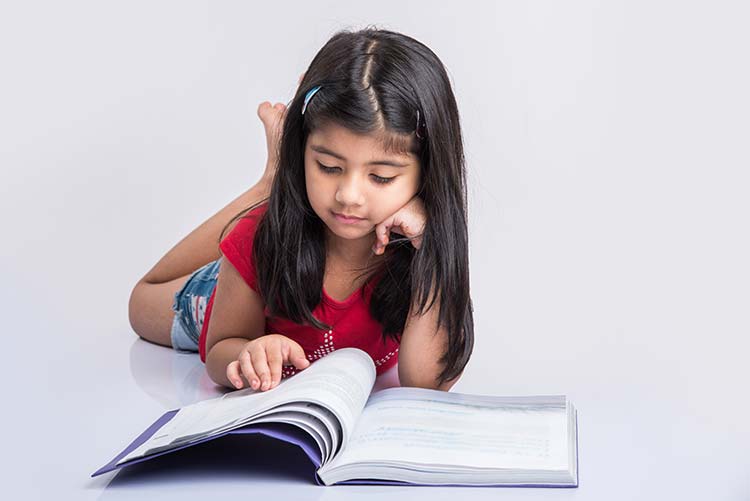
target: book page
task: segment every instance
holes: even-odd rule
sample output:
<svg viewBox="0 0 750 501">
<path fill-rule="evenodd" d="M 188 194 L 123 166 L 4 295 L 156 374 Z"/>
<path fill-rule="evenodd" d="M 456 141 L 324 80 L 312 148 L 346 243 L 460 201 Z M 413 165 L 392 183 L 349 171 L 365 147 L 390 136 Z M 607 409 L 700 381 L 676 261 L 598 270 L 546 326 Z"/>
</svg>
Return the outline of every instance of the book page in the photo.
<svg viewBox="0 0 750 501">
<path fill-rule="evenodd" d="M 346 448 L 329 463 L 318 470 L 322 478 L 328 471 L 344 465 L 361 462 L 400 465 L 430 465 L 430 471 L 457 471 L 480 468 L 501 469 L 506 468 L 568 470 L 568 426 L 565 397 L 483 397 L 412 388 L 392 388 L 372 395 L 363 411 Z"/>
<path fill-rule="evenodd" d="M 293 412 L 300 416 L 307 421 L 324 440 L 326 447 L 325 451 L 321 456 L 323 463 L 337 451 L 341 441 L 342 431 L 337 419 L 330 411 L 320 405 L 307 402 L 302 403 L 294 403 L 284 404 L 269 411 L 263 413 L 252 419 L 252 424 L 260 422 L 261 418 L 273 423 L 273 419 L 282 412 Z"/>
<path fill-rule="evenodd" d="M 221 397 L 200 402 L 184 407 L 164 426 L 147 441 L 120 460 L 118 464 L 145 455 L 151 450 L 164 450 L 170 446 L 177 446 L 215 434 L 250 424 L 252 418 L 281 405 L 294 402 L 310 402 L 325 407 L 339 420 L 343 435 L 341 439 L 343 447 L 351 434 L 355 423 L 366 402 L 375 380 L 375 366 L 369 355 L 363 351 L 355 348 L 344 348 L 335 351 L 313 363 L 309 367 L 293 376 L 282 380 L 276 388 L 263 392 L 248 388 L 227 393 Z"/>
<path fill-rule="evenodd" d="M 253 424 L 260 423 L 287 423 L 302 429 L 312 436 L 318 447 L 321 458 L 326 458 L 330 450 L 330 444 L 321 433 L 322 424 L 318 419 L 308 415 L 290 411 L 285 411 L 281 412 L 277 412 L 254 419 Z"/>
</svg>

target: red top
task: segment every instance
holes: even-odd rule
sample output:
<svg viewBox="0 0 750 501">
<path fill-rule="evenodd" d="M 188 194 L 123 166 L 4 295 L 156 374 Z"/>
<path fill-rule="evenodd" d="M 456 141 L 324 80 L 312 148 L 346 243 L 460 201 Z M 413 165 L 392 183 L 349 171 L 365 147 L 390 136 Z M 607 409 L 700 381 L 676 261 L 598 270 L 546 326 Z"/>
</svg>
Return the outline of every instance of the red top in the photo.
<svg viewBox="0 0 750 501">
<path fill-rule="evenodd" d="M 382 337 L 382 325 L 371 317 L 369 310 L 370 301 L 376 281 L 374 280 L 359 289 L 343 301 L 336 301 L 322 289 L 322 300 L 312 312 L 315 317 L 333 328 L 329 331 L 318 329 L 312 326 L 298 324 L 282 317 L 270 317 L 267 305 L 264 311 L 266 316 L 265 333 L 277 333 L 286 336 L 300 344 L 308 358 L 312 362 L 339 348 L 354 347 L 361 349 L 369 354 L 375 364 L 378 376 L 392 367 L 398 360 L 399 343 L 389 338 L 384 344 Z M 232 230 L 220 243 L 220 248 L 225 259 L 232 263 L 249 286 L 258 293 L 255 268 L 251 258 L 256 227 L 267 208 L 266 202 L 243 216 Z M 199 341 L 199 351 L 201 360 L 205 363 L 206 357 L 206 337 L 215 295 L 215 288 L 207 305 Z M 295 374 L 296 370 L 292 365 L 283 367 L 282 378 Z M 361 292 L 364 288 L 364 298 Z"/>
</svg>

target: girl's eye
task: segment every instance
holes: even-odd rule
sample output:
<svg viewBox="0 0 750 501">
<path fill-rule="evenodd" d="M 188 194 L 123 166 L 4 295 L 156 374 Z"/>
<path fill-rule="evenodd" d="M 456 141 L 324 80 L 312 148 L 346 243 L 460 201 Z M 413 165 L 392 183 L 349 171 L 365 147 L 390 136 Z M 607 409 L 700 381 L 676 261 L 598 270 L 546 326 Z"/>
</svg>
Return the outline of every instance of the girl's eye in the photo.
<svg viewBox="0 0 750 501">
<path fill-rule="evenodd" d="M 330 173 L 335 172 L 338 167 L 333 167 L 327 166 L 319 162 L 317 162 L 321 170 L 327 173 Z"/>
<path fill-rule="evenodd" d="M 387 184 L 393 181 L 394 177 L 388 178 L 381 177 L 373 174 L 373 178 L 377 183 L 382 184 Z"/>
<path fill-rule="evenodd" d="M 392 182 L 396 178 L 394 177 L 388 178 L 382 177 L 372 174 L 373 178 L 376 183 L 383 184 L 387 184 Z M 340 167 L 335 167 L 327 166 L 319 162 L 317 162 L 320 168 L 324 172 L 329 173 L 333 173 L 337 171 Z"/>
</svg>

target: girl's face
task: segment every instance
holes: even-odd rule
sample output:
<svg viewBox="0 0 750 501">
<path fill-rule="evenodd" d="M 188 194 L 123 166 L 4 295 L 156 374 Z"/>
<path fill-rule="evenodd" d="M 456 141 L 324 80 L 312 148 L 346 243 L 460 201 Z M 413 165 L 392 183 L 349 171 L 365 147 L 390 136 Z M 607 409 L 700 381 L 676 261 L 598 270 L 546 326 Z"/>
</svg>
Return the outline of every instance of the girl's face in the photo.
<svg viewBox="0 0 750 501">
<path fill-rule="evenodd" d="M 420 179 L 420 166 L 416 155 L 412 153 L 402 154 L 386 153 L 377 137 L 354 134 L 342 126 L 330 125 L 310 132 L 305 147 L 305 171 L 307 195 L 313 209 L 335 236 L 347 240 L 363 239 L 372 233 L 375 226 L 400 209 L 417 193 Z M 353 222 L 343 221 L 336 217 L 335 213 L 362 218 Z"/>
</svg>

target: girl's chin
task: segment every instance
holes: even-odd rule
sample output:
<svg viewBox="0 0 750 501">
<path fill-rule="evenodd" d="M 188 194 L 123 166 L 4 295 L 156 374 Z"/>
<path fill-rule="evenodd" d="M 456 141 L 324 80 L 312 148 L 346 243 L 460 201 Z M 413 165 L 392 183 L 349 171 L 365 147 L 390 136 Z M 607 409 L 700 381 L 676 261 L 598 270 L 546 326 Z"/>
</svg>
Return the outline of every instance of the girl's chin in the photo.
<svg viewBox="0 0 750 501">
<path fill-rule="evenodd" d="M 358 240 L 364 238 L 372 238 L 374 227 L 365 221 L 360 225 L 346 225 L 336 224 L 335 221 L 330 224 L 326 224 L 328 231 L 332 234 L 339 238 L 347 240 Z"/>
</svg>

